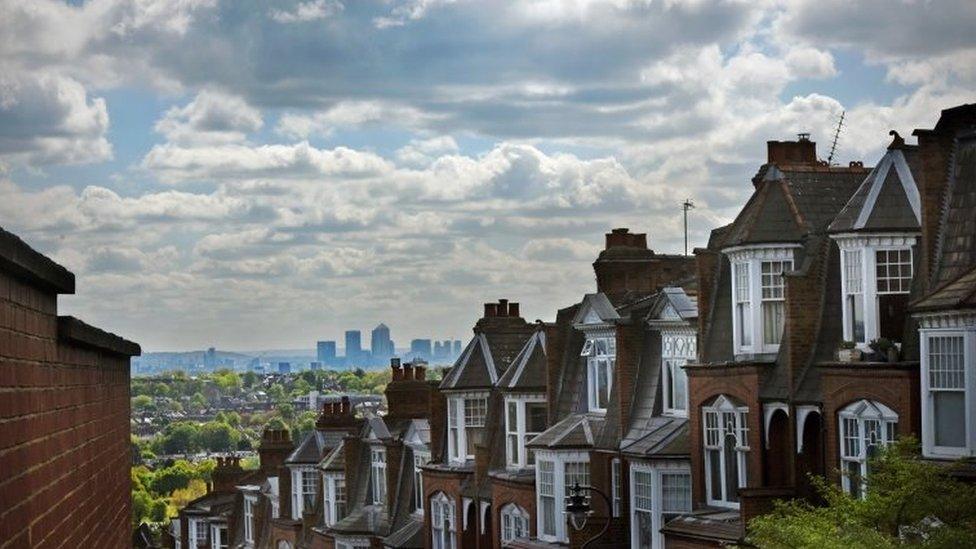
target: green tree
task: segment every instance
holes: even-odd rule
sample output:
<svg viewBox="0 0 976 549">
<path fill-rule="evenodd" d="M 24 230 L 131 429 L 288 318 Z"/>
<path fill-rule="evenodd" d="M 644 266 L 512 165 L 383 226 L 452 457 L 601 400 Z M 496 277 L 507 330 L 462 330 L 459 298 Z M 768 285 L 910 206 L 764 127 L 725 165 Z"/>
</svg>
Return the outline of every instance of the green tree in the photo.
<svg viewBox="0 0 976 549">
<path fill-rule="evenodd" d="M 278 383 L 273 383 L 269 388 L 267 392 L 268 397 L 275 403 L 283 403 L 288 401 L 288 397 L 286 392 L 283 386 Z"/>
<path fill-rule="evenodd" d="M 185 488 L 189 485 L 190 480 L 199 477 L 196 469 L 188 462 L 184 460 L 177 460 L 174 464 L 168 467 L 158 470 L 153 477 L 151 484 L 152 491 L 163 496 L 169 496 L 174 490 Z"/>
<path fill-rule="evenodd" d="M 192 396 L 190 400 L 190 404 L 194 409 L 198 410 L 206 408 L 208 404 L 206 397 L 200 392 L 195 392 Z"/>
<path fill-rule="evenodd" d="M 153 400 L 150 396 L 142 394 L 132 398 L 132 409 L 135 411 L 144 411 L 150 409 L 153 405 Z"/>
<path fill-rule="evenodd" d="M 244 387 L 249 388 L 254 387 L 258 380 L 258 377 L 256 373 L 252 371 L 248 371 L 243 374 L 242 379 L 242 383 Z"/>
<path fill-rule="evenodd" d="M 865 495 L 863 499 L 853 497 L 819 477 L 814 479 L 826 504 L 819 506 L 799 501 L 778 503 L 774 512 L 751 520 L 747 540 L 758 547 L 774 549 L 801 548 L 859 548 L 868 549 L 911 546 L 933 548 L 976 547 L 976 487 L 954 479 L 945 468 L 918 458 L 916 440 L 905 439 L 884 450 L 869 464 L 871 472 L 865 482 Z"/>
<path fill-rule="evenodd" d="M 215 452 L 223 452 L 236 450 L 239 438 L 239 434 L 231 427 L 226 423 L 214 421 L 203 424 L 198 431 L 198 444 L 200 448 L 206 449 Z"/>
<path fill-rule="evenodd" d="M 199 450 L 198 435 L 199 429 L 195 424 L 188 422 L 178 422 L 169 425 L 165 428 L 162 439 L 162 451 L 166 454 L 171 454 L 192 453 Z"/>
</svg>

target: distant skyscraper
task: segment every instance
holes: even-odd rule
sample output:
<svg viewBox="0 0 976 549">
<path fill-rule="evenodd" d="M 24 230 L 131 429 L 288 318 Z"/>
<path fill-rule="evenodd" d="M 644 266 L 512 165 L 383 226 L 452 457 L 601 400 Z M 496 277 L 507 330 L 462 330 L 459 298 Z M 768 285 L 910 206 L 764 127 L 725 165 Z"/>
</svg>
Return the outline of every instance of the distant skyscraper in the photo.
<svg viewBox="0 0 976 549">
<path fill-rule="evenodd" d="M 278 362 L 278 370 L 279 374 L 291 374 L 291 364 L 288 362 Z"/>
<path fill-rule="evenodd" d="M 345 355 L 347 362 L 350 360 L 356 360 L 360 359 L 362 354 L 361 339 L 361 332 L 358 330 L 350 330 L 345 332 Z"/>
<path fill-rule="evenodd" d="M 336 346 L 336 341 L 317 341 L 317 360 L 326 366 L 335 364 L 337 355 Z"/>
<path fill-rule="evenodd" d="M 427 360 L 431 358 L 431 339 L 415 339 L 411 341 L 410 350 L 410 358 L 421 358 Z"/>
<path fill-rule="evenodd" d="M 461 355 L 462 349 L 462 342 L 459 340 L 454 340 L 453 343 L 453 353 L 454 357 L 457 357 Z"/>
<path fill-rule="evenodd" d="M 371 331 L 371 348 L 372 358 L 376 361 L 380 361 L 390 357 L 394 354 L 393 347 L 393 343 L 390 337 L 390 330 L 385 324 L 381 323 Z"/>
<path fill-rule="evenodd" d="M 216 358 L 216 352 L 214 346 L 207 349 L 204 355 L 204 367 L 209 370 L 215 369 L 217 363 Z"/>
<path fill-rule="evenodd" d="M 315 370 L 320 370 L 322 367 L 322 362 L 318 361 L 313 361 L 311 362 L 310 363 L 310 369 L 314 371 Z"/>
</svg>

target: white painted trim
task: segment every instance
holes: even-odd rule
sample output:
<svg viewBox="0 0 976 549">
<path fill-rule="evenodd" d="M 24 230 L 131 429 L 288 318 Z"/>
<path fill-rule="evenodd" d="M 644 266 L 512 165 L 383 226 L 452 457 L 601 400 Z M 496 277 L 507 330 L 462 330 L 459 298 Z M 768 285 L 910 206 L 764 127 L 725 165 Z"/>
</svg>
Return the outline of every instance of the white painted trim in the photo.
<svg viewBox="0 0 976 549">
<path fill-rule="evenodd" d="M 854 224 L 854 229 L 859 229 L 863 228 L 874 209 L 878 195 L 879 195 L 884 182 L 891 167 L 892 160 L 890 155 L 885 155 L 869 176 L 871 178 L 872 184 L 865 199 L 865 201 Z"/>
<path fill-rule="evenodd" d="M 817 405 L 800 405 L 796 407 L 796 439 L 797 455 L 803 452 L 803 431 L 807 417 L 812 413 L 816 413 L 822 416 L 821 408 Z"/>
<path fill-rule="evenodd" d="M 789 418 L 790 412 L 789 406 L 783 402 L 763 403 L 764 425 L 764 435 L 765 447 L 768 451 L 770 445 L 769 426 L 774 413 L 779 410 L 784 411 Z"/>
<path fill-rule="evenodd" d="M 936 459 L 952 459 L 976 456 L 976 325 L 956 328 L 925 328 L 920 330 L 921 381 L 922 441 L 923 456 Z M 965 431 L 966 447 L 948 447 L 936 446 L 934 440 L 934 429 L 933 402 L 930 391 L 929 360 L 929 339 L 933 336 L 962 336 L 963 342 Z M 958 316 L 953 319 L 959 320 Z"/>
<path fill-rule="evenodd" d="M 639 549 L 639 524 L 635 502 L 636 498 L 636 473 L 651 474 L 651 511 L 653 540 L 652 547 L 664 547 L 664 538 L 660 531 L 663 526 L 663 474 L 687 474 L 689 478 L 689 490 L 691 490 L 691 473 L 690 464 L 686 461 L 667 460 L 657 462 L 631 461 L 628 474 L 631 549 Z M 692 502 L 694 494 L 688 493 L 688 501 Z M 693 510 L 689 508 L 687 512 Z"/>
</svg>

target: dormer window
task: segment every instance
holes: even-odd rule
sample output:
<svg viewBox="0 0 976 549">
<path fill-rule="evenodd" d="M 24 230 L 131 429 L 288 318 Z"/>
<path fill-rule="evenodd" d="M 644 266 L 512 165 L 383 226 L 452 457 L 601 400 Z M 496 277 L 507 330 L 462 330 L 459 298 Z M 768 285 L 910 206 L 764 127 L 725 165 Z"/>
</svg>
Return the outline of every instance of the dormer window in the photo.
<svg viewBox="0 0 976 549">
<path fill-rule="evenodd" d="M 386 496 L 386 455 L 385 448 L 379 447 L 373 447 L 371 450 L 371 482 L 372 504 L 379 505 L 385 504 Z"/>
<path fill-rule="evenodd" d="M 535 465 L 534 452 L 526 447 L 526 442 L 542 433 L 547 427 L 547 408 L 544 394 L 506 395 L 505 401 L 506 409 L 506 444 L 507 466 L 512 469 L 530 467 Z"/>
<path fill-rule="evenodd" d="M 688 381 L 684 366 L 690 360 L 695 358 L 697 353 L 695 332 L 691 330 L 682 330 L 671 332 L 662 332 L 662 370 L 663 378 L 662 389 L 665 414 L 682 417 L 687 417 L 688 409 Z"/>
<path fill-rule="evenodd" d="M 588 336 L 580 355 L 587 358 L 587 381 L 588 409 L 592 412 L 605 412 L 608 404 L 612 385 L 616 351 L 616 339 L 611 336 Z"/>
<path fill-rule="evenodd" d="M 462 463 L 467 460 L 474 459 L 475 451 L 475 446 L 480 440 L 481 433 L 484 429 L 487 412 L 487 394 L 478 392 L 454 395 L 448 396 L 448 448 L 450 461 L 457 463 Z"/>
<path fill-rule="evenodd" d="M 905 315 L 913 274 L 913 249 L 916 238 L 910 234 L 842 234 L 834 237 L 841 250 L 842 323 L 844 340 L 856 342 L 863 350 L 873 340 L 883 337 L 900 342 L 904 328 Z"/>
<path fill-rule="evenodd" d="M 317 491 L 318 473 L 313 466 L 291 466 L 292 486 L 292 520 L 301 520 L 304 511 L 312 509 L 316 496 Z"/>
<path fill-rule="evenodd" d="M 793 247 L 748 246 L 725 251 L 732 266 L 733 328 L 733 338 L 735 354 L 740 355 L 769 354 L 778 352 L 785 322 L 785 282 L 783 273 L 793 269 Z"/>
</svg>

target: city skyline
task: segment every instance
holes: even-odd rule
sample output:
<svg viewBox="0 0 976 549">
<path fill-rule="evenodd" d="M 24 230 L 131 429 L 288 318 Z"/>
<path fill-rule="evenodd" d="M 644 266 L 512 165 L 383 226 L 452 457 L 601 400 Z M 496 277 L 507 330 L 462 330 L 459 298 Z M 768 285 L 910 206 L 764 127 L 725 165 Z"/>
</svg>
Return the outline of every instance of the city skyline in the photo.
<svg viewBox="0 0 976 549">
<path fill-rule="evenodd" d="M 648 233 L 650 246 L 663 254 L 683 251 L 681 203 L 691 197 L 689 248 L 706 244 L 707 228 L 728 224 L 752 189 L 747 183 L 768 139 L 790 139 L 805 131 L 826 152 L 841 113 L 847 111 L 834 161 L 876 163 L 885 151 L 887 131 L 931 127 L 940 109 L 967 102 L 976 84 L 972 38 L 976 7 L 970 0 L 906 3 L 894 11 L 879 0 L 858 2 L 506 1 L 487 11 L 473 2 L 290 0 L 273 4 L 229 0 L 57 2 L 4 2 L 0 17 L 4 46 L 0 51 L 0 216 L 3 226 L 74 272 L 87 292 L 60 298 L 63 311 L 140 341 L 147 348 L 297 348 L 350 324 L 367 327 L 372 319 L 398 317 L 391 325 L 404 341 L 471 325 L 475 317 L 461 302 L 519 299 L 526 319 L 553 320 L 550 304 L 566 302 L 593 282 L 584 262 L 601 248 L 603 231 L 612 225 Z"/>
</svg>

